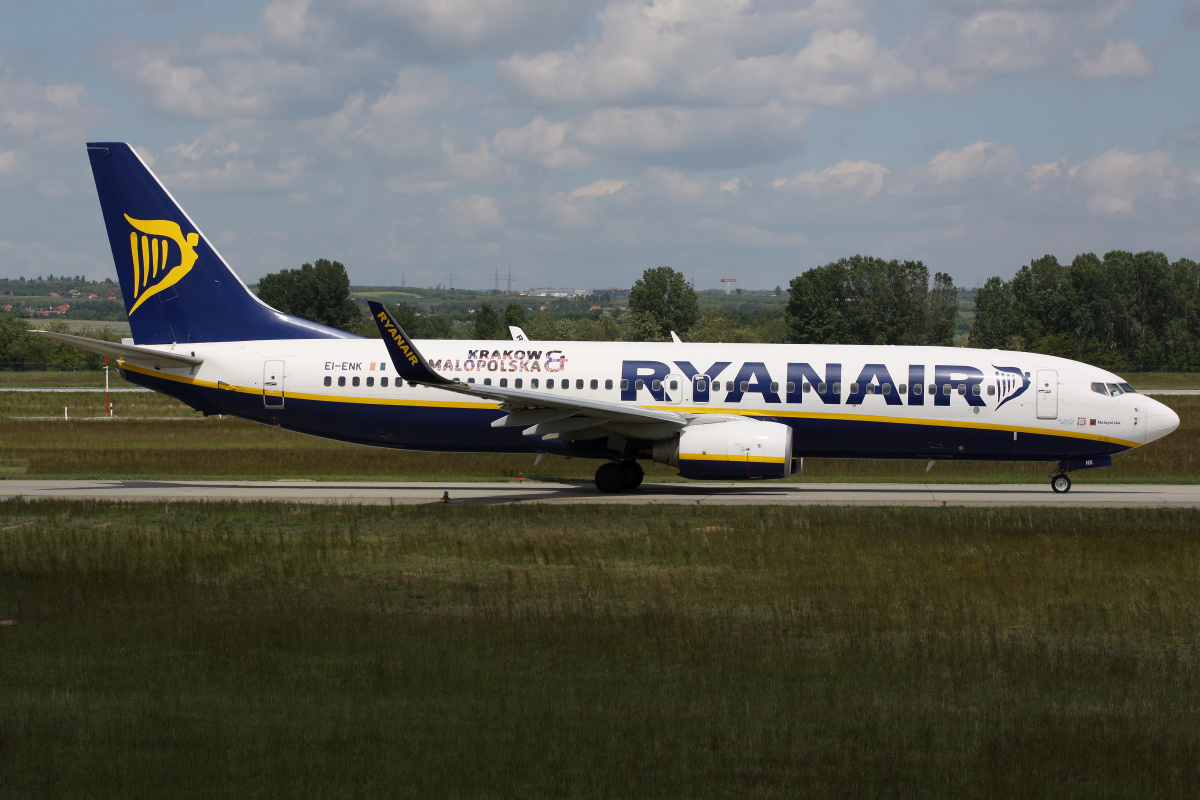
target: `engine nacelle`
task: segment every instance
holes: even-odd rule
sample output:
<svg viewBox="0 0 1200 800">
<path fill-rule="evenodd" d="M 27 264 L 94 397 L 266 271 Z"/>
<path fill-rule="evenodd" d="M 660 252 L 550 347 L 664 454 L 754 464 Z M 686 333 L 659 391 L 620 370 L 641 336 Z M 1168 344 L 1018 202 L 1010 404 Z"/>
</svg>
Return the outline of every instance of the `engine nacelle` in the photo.
<svg viewBox="0 0 1200 800">
<path fill-rule="evenodd" d="M 655 461 L 677 467 L 682 477 L 694 479 L 736 480 L 750 478 L 783 478 L 792 474 L 792 429 L 784 424 L 750 418 L 739 418 L 720 422 L 694 423 L 686 427 L 674 438 L 654 442 L 652 456 Z"/>
</svg>

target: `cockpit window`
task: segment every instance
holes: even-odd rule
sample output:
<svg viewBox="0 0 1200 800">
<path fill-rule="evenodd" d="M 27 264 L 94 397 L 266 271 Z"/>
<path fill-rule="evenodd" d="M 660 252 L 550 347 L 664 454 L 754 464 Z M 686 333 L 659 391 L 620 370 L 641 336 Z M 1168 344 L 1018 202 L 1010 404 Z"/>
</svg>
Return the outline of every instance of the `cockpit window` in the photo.
<svg viewBox="0 0 1200 800">
<path fill-rule="evenodd" d="M 1109 393 L 1108 389 L 1105 383 L 1101 382 L 1092 382 L 1091 385 L 1091 391 L 1107 396 Z"/>
<path fill-rule="evenodd" d="M 1126 393 L 1136 393 L 1136 391 L 1130 384 L 1122 382 L 1118 384 L 1122 391 Z"/>
<path fill-rule="evenodd" d="M 1108 383 L 1107 386 L 1109 393 L 1113 396 L 1118 396 L 1124 393 L 1120 386 L 1115 383 Z"/>
</svg>

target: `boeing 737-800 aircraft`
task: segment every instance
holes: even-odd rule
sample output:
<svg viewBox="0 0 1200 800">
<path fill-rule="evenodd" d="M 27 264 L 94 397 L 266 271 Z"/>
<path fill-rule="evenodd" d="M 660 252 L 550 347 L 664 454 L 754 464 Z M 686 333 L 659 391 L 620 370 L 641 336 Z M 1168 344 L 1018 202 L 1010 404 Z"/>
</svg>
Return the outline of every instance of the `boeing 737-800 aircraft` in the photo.
<svg viewBox="0 0 1200 800">
<path fill-rule="evenodd" d="M 1112 455 L 1152 442 L 1177 429 L 1179 416 L 1108 371 L 1066 359 L 1021 352 L 934 347 L 656 343 L 411 340 L 378 302 L 370 307 L 384 340 L 365 339 L 278 312 L 262 302 L 245 286 L 127 143 L 96 143 L 87 146 L 134 341 L 118 345 L 62 334 L 43 334 L 114 357 L 127 380 L 177 398 L 206 414 L 229 414 L 303 433 L 377 447 L 436 451 L 549 453 L 601 460 L 594 480 L 601 491 L 618 493 L 642 482 L 642 458 L 676 466 L 683 477 L 726 480 L 787 477 L 801 457 L 1056 461 L 1050 484 L 1058 493 L 1070 490 L 1069 471 L 1110 465 Z"/>
</svg>

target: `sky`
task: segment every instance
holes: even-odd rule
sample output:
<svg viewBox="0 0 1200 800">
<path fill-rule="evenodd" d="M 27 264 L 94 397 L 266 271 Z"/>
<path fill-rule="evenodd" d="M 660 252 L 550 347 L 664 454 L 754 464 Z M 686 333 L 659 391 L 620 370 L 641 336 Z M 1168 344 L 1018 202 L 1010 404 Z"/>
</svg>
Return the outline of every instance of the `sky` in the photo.
<svg viewBox="0 0 1200 800">
<path fill-rule="evenodd" d="M 629 287 L 648 267 L 671 265 L 702 290 L 734 277 L 746 289 L 782 287 L 803 270 L 855 254 L 918 260 L 969 288 L 1051 253 L 1065 263 L 1082 252 L 1149 251 L 1200 259 L 1200 0 L 226 0 L 0 0 L 0 278 L 60 274 L 116 278 L 84 147 L 87 141 L 129 141 L 244 281 L 324 257 L 344 262 L 353 284 L 494 288 L 566 288 Z"/>
</svg>

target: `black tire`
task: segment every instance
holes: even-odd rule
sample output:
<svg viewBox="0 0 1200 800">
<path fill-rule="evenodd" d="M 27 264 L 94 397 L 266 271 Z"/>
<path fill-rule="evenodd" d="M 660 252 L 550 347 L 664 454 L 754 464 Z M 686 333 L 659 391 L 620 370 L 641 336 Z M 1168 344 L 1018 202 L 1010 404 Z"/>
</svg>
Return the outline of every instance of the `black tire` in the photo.
<svg viewBox="0 0 1200 800">
<path fill-rule="evenodd" d="M 625 461 L 622 465 L 627 472 L 628 478 L 626 489 L 629 490 L 635 489 L 640 486 L 644 478 L 644 469 L 635 461 Z"/>
<path fill-rule="evenodd" d="M 624 466 L 618 463 L 609 462 L 602 465 L 597 469 L 594 480 L 598 490 L 604 493 L 619 493 L 627 488 L 630 476 Z"/>
<path fill-rule="evenodd" d="M 1064 474 L 1060 474 L 1053 477 L 1051 481 L 1051 485 L 1054 492 L 1059 493 L 1064 493 L 1069 492 L 1071 485 L 1070 477 Z"/>
</svg>

